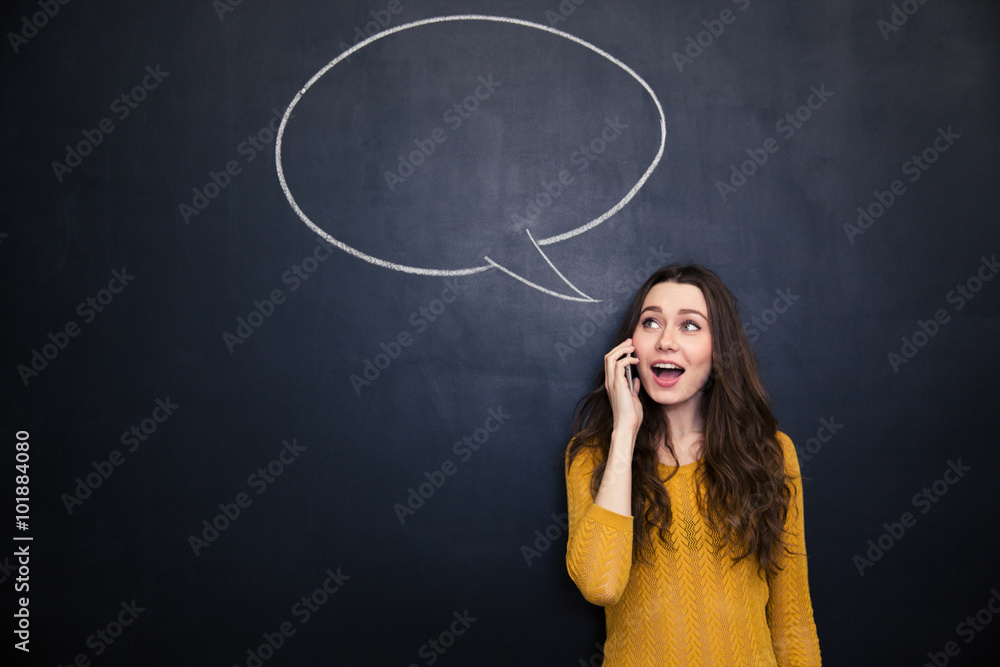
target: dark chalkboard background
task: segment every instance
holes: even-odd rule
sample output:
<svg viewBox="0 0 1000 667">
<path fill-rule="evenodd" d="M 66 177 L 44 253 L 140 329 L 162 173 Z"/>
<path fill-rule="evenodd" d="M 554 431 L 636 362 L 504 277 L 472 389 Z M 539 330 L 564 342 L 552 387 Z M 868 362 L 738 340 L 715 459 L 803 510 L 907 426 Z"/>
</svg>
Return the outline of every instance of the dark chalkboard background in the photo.
<svg viewBox="0 0 1000 667">
<path fill-rule="evenodd" d="M 717 271 L 737 295 L 782 427 L 801 450 L 815 619 L 827 665 L 983 665 L 1000 645 L 998 546 L 998 333 L 998 8 L 993 2 L 712 2 L 492 1 L 60 3 L 9 2 L 2 13 L 4 217 L 0 225 L 5 377 L 2 441 L 4 640 L 12 651 L 20 596 L 29 597 L 30 651 L 15 664 L 176 665 L 401 665 L 597 665 L 604 615 L 582 599 L 565 573 L 565 492 L 560 461 L 576 400 L 588 390 L 629 294 L 653 267 L 675 261 L 699 261 Z M 620 212 L 587 233 L 542 248 L 569 282 L 599 303 L 551 297 L 493 269 L 457 277 L 396 272 L 323 244 L 293 211 L 278 181 L 273 129 L 310 78 L 368 32 L 465 12 L 551 25 L 607 51 L 647 82 L 664 108 L 666 147 L 652 176 Z M 661 135 L 654 98 L 615 63 L 565 38 L 526 26 L 480 21 L 433 22 L 376 40 L 328 71 L 299 102 L 283 136 L 283 167 L 301 210 L 333 238 L 385 262 L 445 272 L 485 267 L 485 255 L 547 289 L 575 296 L 527 242 L 574 230 L 620 202 L 656 158 Z M 28 431 L 30 508 L 26 531 L 14 524 L 17 431 Z M 16 549 L 30 543 L 29 592 L 18 592 Z"/>
</svg>

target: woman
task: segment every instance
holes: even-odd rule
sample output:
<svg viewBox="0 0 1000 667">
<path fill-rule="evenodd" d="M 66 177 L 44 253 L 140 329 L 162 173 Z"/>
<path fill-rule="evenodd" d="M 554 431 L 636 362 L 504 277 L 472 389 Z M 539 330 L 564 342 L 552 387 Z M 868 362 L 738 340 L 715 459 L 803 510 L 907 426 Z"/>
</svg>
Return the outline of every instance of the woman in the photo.
<svg viewBox="0 0 1000 667">
<path fill-rule="evenodd" d="M 701 266 L 672 266 L 657 270 L 637 292 L 615 340 L 622 341 L 605 356 L 602 381 L 578 409 L 566 463 L 570 527 L 567 560 L 568 572 L 588 601 L 606 607 L 605 666 L 658 665 L 820 665 L 820 654 L 808 587 L 800 480 L 794 445 L 777 428 L 731 293 L 715 274 Z"/>
</svg>

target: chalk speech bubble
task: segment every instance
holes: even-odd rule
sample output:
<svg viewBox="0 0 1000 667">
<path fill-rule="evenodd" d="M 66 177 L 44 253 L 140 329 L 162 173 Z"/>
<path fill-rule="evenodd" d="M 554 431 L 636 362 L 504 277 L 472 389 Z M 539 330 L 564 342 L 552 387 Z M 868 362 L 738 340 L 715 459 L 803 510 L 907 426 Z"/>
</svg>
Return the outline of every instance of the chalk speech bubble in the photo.
<svg viewBox="0 0 1000 667">
<path fill-rule="evenodd" d="M 377 266 L 406 273 L 430 276 L 454 277 L 484 272 L 495 268 L 531 287 L 549 295 L 567 300 L 592 302 L 597 301 L 579 290 L 556 268 L 542 250 L 542 246 L 558 243 L 582 234 L 596 227 L 616 214 L 638 193 L 662 159 L 666 136 L 666 122 L 662 105 L 649 84 L 627 65 L 598 47 L 573 35 L 549 26 L 514 18 L 488 15 L 466 14 L 430 18 L 399 25 L 369 37 L 343 52 L 316 73 L 295 96 L 283 115 L 275 143 L 276 170 L 281 187 L 293 211 L 313 231 L 332 245 L 351 255 Z M 565 232 L 537 240 L 531 234 L 529 229 L 525 231 L 532 245 L 561 280 L 580 296 L 571 296 L 550 290 L 526 279 L 487 256 L 482 257 L 486 264 L 460 269 L 438 269 L 405 265 L 376 257 L 357 249 L 334 237 L 311 220 L 298 204 L 287 183 L 282 158 L 283 140 L 287 126 L 295 108 L 314 84 L 332 69 L 355 53 L 376 41 L 402 31 L 432 24 L 456 21 L 483 21 L 515 25 L 551 33 L 584 47 L 606 59 L 627 73 L 645 89 L 655 105 L 659 115 L 660 142 L 654 158 L 639 179 L 619 201 L 598 216 L 575 228 Z"/>
</svg>

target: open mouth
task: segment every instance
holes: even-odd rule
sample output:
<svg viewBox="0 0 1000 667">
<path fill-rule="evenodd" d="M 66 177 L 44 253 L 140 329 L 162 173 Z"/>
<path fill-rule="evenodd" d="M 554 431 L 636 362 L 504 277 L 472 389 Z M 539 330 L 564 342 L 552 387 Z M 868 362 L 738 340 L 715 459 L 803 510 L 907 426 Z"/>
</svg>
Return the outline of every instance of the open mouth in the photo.
<svg viewBox="0 0 1000 667">
<path fill-rule="evenodd" d="M 665 363 L 664 362 L 652 364 L 652 373 L 658 378 L 664 380 L 675 380 L 680 377 L 680 375 L 684 373 L 685 369 L 673 363 Z"/>
</svg>

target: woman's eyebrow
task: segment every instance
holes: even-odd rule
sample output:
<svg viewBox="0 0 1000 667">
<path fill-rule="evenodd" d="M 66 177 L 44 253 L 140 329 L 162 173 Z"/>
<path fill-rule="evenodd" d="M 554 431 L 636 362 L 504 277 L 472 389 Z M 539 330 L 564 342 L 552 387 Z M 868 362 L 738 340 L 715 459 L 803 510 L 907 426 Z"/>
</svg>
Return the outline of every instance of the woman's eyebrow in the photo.
<svg viewBox="0 0 1000 667">
<path fill-rule="evenodd" d="M 678 314 L 694 314 L 698 315 L 707 321 L 708 318 L 702 313 L 698 310 L 694 309 L 682 309 L 678 311 Z M 651 311 L 659 313 L 663 312 L 659 306 L 649 306 L 641 311 L 640 315 L 647 311 Z"/>
</svg>

